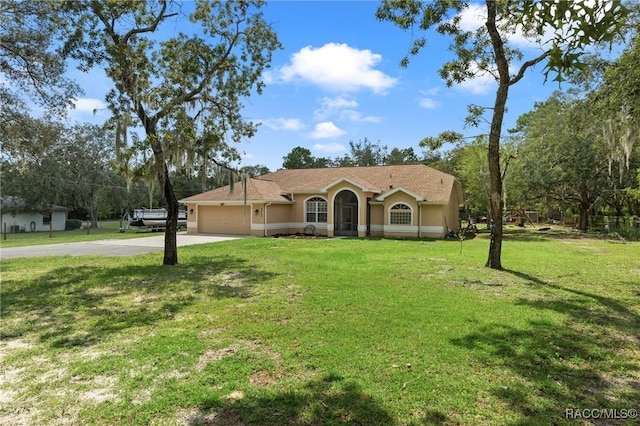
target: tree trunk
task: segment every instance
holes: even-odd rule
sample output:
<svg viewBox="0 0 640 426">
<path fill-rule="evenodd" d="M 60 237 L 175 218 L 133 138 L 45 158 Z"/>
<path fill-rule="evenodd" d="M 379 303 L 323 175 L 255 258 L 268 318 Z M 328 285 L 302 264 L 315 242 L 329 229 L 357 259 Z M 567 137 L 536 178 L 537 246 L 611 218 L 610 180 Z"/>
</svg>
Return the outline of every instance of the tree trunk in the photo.
<svg viewBox="0 0 640 426">
<path fill-rule="evenodd" d="M 492 225 L 489 252 L 486 266 L 495 269 L 502 269 L 501 260 L 501 254 L 503 234 L 502 211 L 502 180 L 500 164 L 500 144 L 501 132 L 510 82 L 509 65 L 504 48 L 504 43 L 496 26 L 496 2 L 492 0 L 486 0 L 487 10 L 487 20 L 486 25 L 492 44 L 499 76 L 489 136 L 488 159 L 490 186 L 490 193 L 489 202 L 491 209 L 490 213 Z"/>
<path fill-rule="evenodd" d="M 163 265 L 178 265 L 177 240 L 178 207 L 178 202 L 171 183 L 166 165 L 164 165 L 164 196 L 167 206 L 167 216 L 165 232 L 165 241 Z"/>
<path fill-rule="evenodd" d="M 584 232 L 586 232 L 588 228 L 588 222 L 589 205 L 587 204 L 580 203 L 579 211 L 579 215 L 578 230 Z"/>
<path fill-rule="evenodd" d="M 503 234 L 503 216 L 501 206 L 502 185 L 500 173 L 499 154 L 499 143 L 495 143 L 494 149 L 498 153 L 492 153 L 491 142 L 490 143 L 488 158 L 490 169 L 491 193 L 489 202 L 491 207 L 490 211 L 491 223 L 491 234 L 488 258 L 485 266 L 495 269 L 502 269 L 501 260 L 501 254 Z M 495 167 L 496 171 L 492 171 Z"/>
<path fill-rule="evenodd" d="M 91 228 L 93 229 L 97 229 L 98 227 L 98 215 L 97 208 L 91 208 L 90 210 L 90 214 Z"/>
<path fill-rule="evenodd" d="M 88 208 L 89 217 L 90 221 L 90 226 L 93 230 L 98 228 L 98 204 L 99 204 L 97 195 L 93 194 L 91 198 L 90 205 Z"/>
<path fill-rule="evenodd" d="M 490 185 L 490 195 L 489 199 L 491 223 L 491 234 L 489 252 L 486 266 L 495 269 L 502 269 L 501 260 L 501 254 L 503 234 L 502 190 L 502 180 L 500 164 L 500 143 L 501 131 L 508 91 L 509 86 L 508 81 L 500 81 L 495 100 L 494 109 L 489 138 L 488 158 Z"/>
<path fill-rule="evenodd" d="M 146 133 L 151 145 L 158 168 L 157 177 L 163 192 L 163 196 L 166 203 L 167 215 L 165 226 L 165 239 L 163 265 L 178 265 L 177 242 L 177 233 L 178 203 L 171 182 L 167 166 L 164 157 L 163 147 L 158 139 L 154 121 L 145 117 L 144 123 Z"/>
</svg>

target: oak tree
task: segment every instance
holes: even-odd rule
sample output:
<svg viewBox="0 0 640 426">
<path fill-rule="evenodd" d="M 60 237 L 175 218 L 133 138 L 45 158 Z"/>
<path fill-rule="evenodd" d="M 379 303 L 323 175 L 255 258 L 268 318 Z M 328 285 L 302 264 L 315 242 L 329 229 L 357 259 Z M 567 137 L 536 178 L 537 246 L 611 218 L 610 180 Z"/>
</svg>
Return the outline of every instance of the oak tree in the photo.
<svg viewBox="0 0 640 426">
<path fill-rule="evenodd" d="M 263 1 L 199 1 L 183 4 L 160 0 L 140 2 L 115 2 L 94 0 L 80 2 L 72 1 L 64 4 L 65 12 L 76 15 L 74 22 L 69 22 L 70 43 L 75 47 L 75 56 L 86 68 L 101 64 L 116 87 L 108 93 L 106 100 L 116 118 L 131 115 L 147 136 L 139 149 L 150 150 L 154 163 L 155 172 L 168 212 L 166 227 L 163 264 L 172 265 L 178 262 L 176 239 L 178 206 L 169 173 L 171 165 L 170 153 L 176 153 L 175 145 L 189 141 L 185 148 L 195 150 L 212 139 L 202 134 L 217 138 L 222 145 L 239 136 L 233 133 L 238 129 L 243 133 L 256 127 L 241 118 L 242 99 L 262 90 L 261 72 L 270 64 L 273 51 L 280 47 L 277 37 L 260 12 Z M 189 113 L 190 109 L 207 112 L 207 119 L 197 123 Z M 189 134 L 181 138 L 183 131 Z"/>
<path fill-rule="evenodd" d="M 546 76 L 561 82 L 569 70 L 581 66 L 584 48 L 594 43 L 612 42 L 625 26 L 628 10 L 620 0 L 608 2 L 582 2 L 515 0 L 485 0 L 481 8 L 480 27 L 470 30 L 462 26 L 463 13 L 469 8 L 471 2 L 464 0 L 384 0 L 376 14 L 378 20 L 389 21 L 405 30 L 435 31 L 452 39 L 450 47 L 455 56 L 441 67 L 440 75 L 450 86 L 483 74 L 488 74 L 494 77 L 498 85 L 491 115 L 487 157 L 490 182 L 490 201 L 492 222 L 490 246 L 486 266 L 496 269 L 502 269 L 501 253 L 503 236 L 502 217 L 502 182 L 500 164 L 500 143 L 503 121 L 510 87 L 519 82 L 530 68 L 543 63 Z M 529 58 L 525 60 L 525 52 L 509 41 L 517 35 L 528 40 L 540 49 Z M 416 55 L 425 48 L 427 41 L 426 36 L 420 34 L 412 43 L 409 53 L 400 63 L 407 67 L 410 56 Z M 475 113 L 482 113 L 484 109 L 480 107 Z"/>
</svg>

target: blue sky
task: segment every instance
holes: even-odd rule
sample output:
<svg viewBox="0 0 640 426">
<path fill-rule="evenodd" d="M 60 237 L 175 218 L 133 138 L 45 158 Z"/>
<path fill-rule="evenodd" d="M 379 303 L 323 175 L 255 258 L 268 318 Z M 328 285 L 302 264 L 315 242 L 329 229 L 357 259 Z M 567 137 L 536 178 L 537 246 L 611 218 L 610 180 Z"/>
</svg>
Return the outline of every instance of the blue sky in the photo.
<svg viewBox="0 0 640 426">
<path fill-rule="evenodd" d="M 270 70 L 264 76 L 267 84 L 262 94 L 246 100 L 244 114 L 249 120 L 262 123 L 255 137 L 236 146 L 243 155 L 241 165 L 266 165 L 272 172 L 282 167 L 282 160 L 296 145 L 308 148 L 314 156 L 334 158 L 349 151 L 349 141 L 369 140 L 393 148 L 413 148 L 420 155 L 423 150 L 417 145 L 423 137 L 434 136 L 445 130 L 453 130 L 472 135 L 488 133 L 488 125 L 480 128 L 464 129 L 464 121 L 469 103 L 492 107 L 496 85 L 488 75 L 448 89 L 438 74 L 438 69 L 452 55 L 448 50 L 449 40 L 434 33 L 420 55 L 412 58 L 408 68 L 400 68 L 400 60 L 407 54 L 413 36 L 386 22 L 377 21 L 374 14 L 379 2 L 369 1 L 273 1 L 264 6 L 265 19 L 271 23 L 284 47 L 274 55 Z M 528 71 L 524 79 L 511 88 L 504 129 L 513 127 L 518 116 L 532 109 L 534 102 L 544 100 L 559 86 L 555 82 L 544 83 L 541 65 Z M 92 110 L 104 106 L 104 95 L 111 84 L 102 71 L 94 70 L 88 76 L 76 71 L 71 73 L 84 87 L 85 93 L 70 116 L 79 121 L 101 122 L 106 112 L 93 115 Z M 516 36 L 513 41 L 525 49 L 525 60 L 537 55 L 537 50 Z M 462 23 L 471 26 L 477 24 L 478 10 L 470 9 Z"/>
</svg>

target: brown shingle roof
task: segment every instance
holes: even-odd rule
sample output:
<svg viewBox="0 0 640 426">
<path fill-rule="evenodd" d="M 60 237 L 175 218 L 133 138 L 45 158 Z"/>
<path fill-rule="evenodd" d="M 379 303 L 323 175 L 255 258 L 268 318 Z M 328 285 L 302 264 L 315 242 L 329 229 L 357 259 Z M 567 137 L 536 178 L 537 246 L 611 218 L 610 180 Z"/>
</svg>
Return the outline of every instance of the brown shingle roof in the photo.
<svg viewBox="0 0 640 426">
<path fill-rule="evenodd" d="M 422 164 L 400 165 L 361 167 L 352 167 L 309 169 L 285 169 L 264 175 L 256 179 L 249 179 L 247 200 L 288 201 L 282 194 L 320 192 L 329 185 L 341 179 L 346 178 L 376 192 L 378 197 L 382 197 L 389 192 L 401 187 L 421 197 L 427 201 L 439 203 L 447 203 L 452 192 L 455 178 L 450 175 Z M 233 193 L 229 192 L 229 186 L 216 189 L 181 200 L 183 202 L 212 201 L 226 201 L 243 200 L 244 196 L 241 184 L 237 184 Z"/>
<path fill-rule="evenodd" d="M 342 178 L 346 177 L 367 187 L 380 189 L 379 197 L 396 188 L 402 187 L 422 197 L 428 201 L 441 202 L 447 202 L 451 193 L 455 179 L 455 177 L 422 164 L 402 165 L 313 169 L 287 170 L 280 170 L 260 177 L 260 179 L 270 180 L 278 184 L 284 193 L 297 192 L 310 192 L 317 191 Z"/>
<path fill-rule="evenodd" d="M 247 179 L 247 194 L 246 199 L 250 201 L 289 201 L 283 194 L 281 189 L 275 182 L 258 179 Z M 234 191 L 231 193 L 229 185 L 215 189 L 180 200 L 180 202 L 217 201 L 243 201 L 245 198 L 243 184 L 239 182 L 234 185 Z"/>
</svg>

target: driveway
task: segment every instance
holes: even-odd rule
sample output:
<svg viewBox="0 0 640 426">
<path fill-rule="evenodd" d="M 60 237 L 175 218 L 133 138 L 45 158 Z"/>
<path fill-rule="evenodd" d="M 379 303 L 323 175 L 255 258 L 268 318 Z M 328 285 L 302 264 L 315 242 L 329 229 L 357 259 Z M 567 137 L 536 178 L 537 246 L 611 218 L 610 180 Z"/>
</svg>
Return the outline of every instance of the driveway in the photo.
<svg viewBox="0 0 640 426">
<path fill-rule="evenodd" d="M 85 242 L 65 243 L 5 248 L 0 249 L 0 259 L 6 259 L 24 257 L 55 256 L 78 256 L 91 255 L 114 256 L 128 256 L 145 253 L 163 251 L 164 247 L 164 234 L 153 236 L 119 240 L 114 239 Z M 209 243 L 243 238 L 243 236 L 228 236 L 197 234 L 188 234 L 178 233 L 177 242 L 178 247 L 190 245 Z"/>
</svg>

